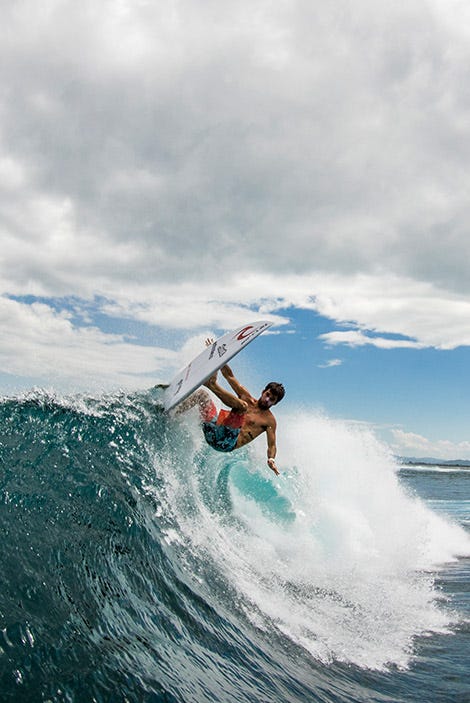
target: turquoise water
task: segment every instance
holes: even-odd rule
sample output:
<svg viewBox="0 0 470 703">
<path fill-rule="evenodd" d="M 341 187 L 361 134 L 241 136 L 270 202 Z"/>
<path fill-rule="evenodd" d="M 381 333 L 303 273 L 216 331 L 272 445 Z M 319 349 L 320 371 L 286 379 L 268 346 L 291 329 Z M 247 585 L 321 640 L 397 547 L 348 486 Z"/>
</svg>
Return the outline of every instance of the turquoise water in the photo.
<svg viewBox="0 0 470 703">
<path fill-rule="evenodd" d="M 261 440 L 231 456 L 212 452 L 202 441 L 196 418 L 173 419 L 162 412 L 158 389 L 132 394 L 65 398 L 38 391 L 22 397 L 3 399 L 0 404 L 0 525 L 2 534 L 0 608 L 0 700 L 5 701 L 222 701 L 324 701 L 332 702 L 469 701 L 470 471 L 397 467 L 386 448 L 367 432 L 327 418 L 301 415 L 282 418 L 279 428 L 279 463 L 283 475 L 276 479 L 265 467 L 265 446 Z"/>
</svg>

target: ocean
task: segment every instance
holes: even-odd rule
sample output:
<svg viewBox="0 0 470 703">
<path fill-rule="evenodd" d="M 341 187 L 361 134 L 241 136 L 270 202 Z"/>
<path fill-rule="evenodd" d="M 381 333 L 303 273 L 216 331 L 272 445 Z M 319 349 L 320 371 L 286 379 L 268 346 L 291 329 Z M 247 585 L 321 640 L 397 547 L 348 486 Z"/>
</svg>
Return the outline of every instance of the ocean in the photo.
<svg viewBox="0 0 470 703">
<path fill-rule="evenodd" d="M 163 412 L 159 388 L 140 392 L 66 397 L 40 390 L 0 400 L 0 523 L 2 539 L 0 581 L 0 700 L 28 702 L 277 703 L 425 703 L 468 703 L 470 699 L 470 470 L 456 467 L 399 465 L 390 452 L 367 428 L 299 410 L 278 417 L 278 478 L 266 467 L 264 438 L 232 454 L 218 454 L 204 444 L 195 415 L 176 419 Z"/>
</svg>

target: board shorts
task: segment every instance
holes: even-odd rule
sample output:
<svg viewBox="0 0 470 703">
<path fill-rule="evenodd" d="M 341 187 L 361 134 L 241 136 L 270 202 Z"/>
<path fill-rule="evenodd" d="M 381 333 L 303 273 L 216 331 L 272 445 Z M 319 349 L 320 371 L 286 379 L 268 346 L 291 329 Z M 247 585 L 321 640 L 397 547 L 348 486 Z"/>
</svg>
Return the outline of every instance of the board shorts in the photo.
<svg viewBox="0 0 470 703">
<path fill-rule="evenodd" d="M 244 415 L 236 412 L 222 409 L 217 416 L 216 406 L 211 402 L 202 413 L 203 421 L 202 428 L 206 442 L 214 449 L 221 452 L 231 452 L 236 446 L 240 432 L 244 422 Z"/>
</svg>

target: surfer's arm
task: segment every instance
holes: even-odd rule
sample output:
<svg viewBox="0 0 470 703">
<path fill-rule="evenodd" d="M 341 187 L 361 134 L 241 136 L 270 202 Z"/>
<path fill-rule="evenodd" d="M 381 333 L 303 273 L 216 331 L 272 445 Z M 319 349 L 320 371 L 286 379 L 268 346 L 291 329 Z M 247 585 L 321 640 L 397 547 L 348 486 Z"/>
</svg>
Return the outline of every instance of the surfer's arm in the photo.
<svg viewBox="0 0 470 703">
<path fill-rule="evenodd" d="M 267 463 L 270 469 L 277 475 L 280 475 L 275 462 L 275 457 L 277 452 L 276 443 L 276 438 L 275 425 L 267 426 L 267 445 L 268 443 L 267 452 Z"/>
<path fill-rule="evenodd" d="M 247 398 L 251 398 L 251 395 L 246 388 L 241 385 L 234 375 L 232 369 L 226 364 L 221 368 L 221 372 L 223 376 L 229 384 L 233 390 L 237 393 L 238 397 L 245 399 Z"/>
</svg>

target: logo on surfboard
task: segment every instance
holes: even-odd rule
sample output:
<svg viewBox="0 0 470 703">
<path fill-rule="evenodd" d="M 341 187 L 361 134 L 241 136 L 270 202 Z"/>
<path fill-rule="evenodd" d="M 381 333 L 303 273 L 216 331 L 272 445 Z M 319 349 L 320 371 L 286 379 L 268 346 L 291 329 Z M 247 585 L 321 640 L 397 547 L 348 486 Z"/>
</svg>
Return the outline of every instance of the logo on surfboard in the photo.
<svg viewBox="0 0 470 703">
<path fill-rule="evenodd" d="M 253 324 L 242 329 L 239 333 L 237 337 L 237 340 L 241 340 L 245 339 L 249 337 L 251 333 L 250 330 L 254 330 Z"/>
</svg>

